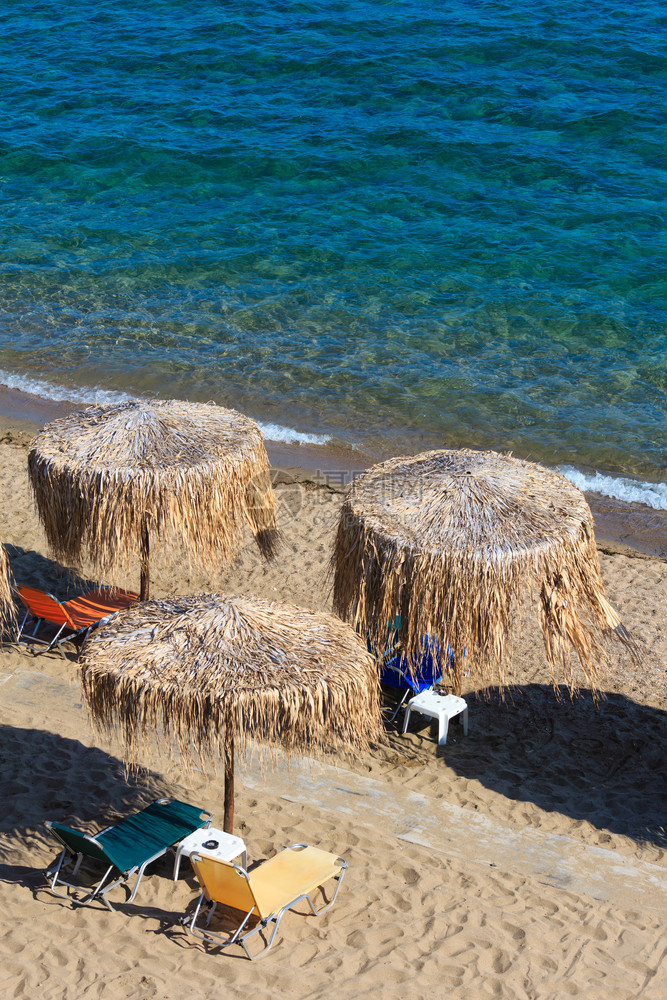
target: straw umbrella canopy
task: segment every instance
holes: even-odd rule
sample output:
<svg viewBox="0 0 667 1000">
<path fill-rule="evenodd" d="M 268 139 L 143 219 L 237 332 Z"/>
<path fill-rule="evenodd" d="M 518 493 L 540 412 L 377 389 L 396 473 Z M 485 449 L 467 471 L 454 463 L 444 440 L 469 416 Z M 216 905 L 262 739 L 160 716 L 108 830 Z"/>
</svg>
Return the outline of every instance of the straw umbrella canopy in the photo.
<svg viewBox="0 0 667 1000">
<path fill-rule="evenodd" d="M 437 655 L 442 669 L 451 667 L 454 690 L 460 695 L 463 669 L 480 678 L 483 684 L 505 683 L 510 638 L 516 624 L 519 601 L 529 597 L 543 635 L 554 684 L 560 668 L 571 691 L 577 688 L 574 653 L 592 690 L 598 690 L 602 665 L 609 659 L 602 638 L 609 633 L 635 651 L 632 642 L 606 598 L 600 572 L 591 512 L 581 491 L 555 471 L 502 454 L 464 450 L 441 450 L 393 459 L 375 466 L 353 482 L 342 508 L 332 559 L 334 610 L 368 638 L 377 655 L 387 642 L 387 623 L 399 615 L 398 642 L 414 671 L 421 658 L 425 635 L 438 639 Z"/>
<path fill-rule="evenodd" d="M 234 747 L 255 738 L 272 748 L 315 751 L 336 748 L 363 748 L 382 738 L 378 673 L 364 643 L 350 627 L 335 616 L 253 598 L 208 594 L 146 602 L 119 614 L 88 638 L 81 656 L 83 695 L 94 722 L 104 730 L 119 726 L 130 758 L 136 758 L 140 744 L 162 732 L 165 740 L 176 743 L 186 763 L 223 753 L 225 774 L 224 830 L 233 832 Z"/>
<path fill-rule="evenodd" d="M 272 556 L 277 536 L 274 498 L 262 434 L 254 422 L 238 412 L 209 404 L 169 400 L 137 401 L 91 406 L 48 424 L 31 444 L 28 461 L 30 480 L 37 509 L 48 540 L 57 558 L 77 564 L 85 551 L 101 573 L 108 573 L 138 555 L 141 563 L 141 601 L 149 598 L 149 550 L 151 534 L 161 540 L 167 535 L 176 536 L 199 562 L 209 566 L 229 564 L 242 543 L 244 527 L 248 524 L 264 557 Z"/>
<path fill-rule="evenodd" d="M 11 574 L 8 557 L 4 546 L 0 543 L 0 627 L 11 624 L 15 619 L 15 607 L 12 596 L 11 581 Z"/>
</svg>

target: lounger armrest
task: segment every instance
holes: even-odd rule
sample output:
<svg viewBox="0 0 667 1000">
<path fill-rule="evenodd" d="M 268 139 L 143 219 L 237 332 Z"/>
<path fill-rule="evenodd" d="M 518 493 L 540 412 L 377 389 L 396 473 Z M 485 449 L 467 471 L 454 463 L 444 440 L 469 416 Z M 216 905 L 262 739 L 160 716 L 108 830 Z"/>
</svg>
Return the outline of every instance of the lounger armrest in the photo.
<svg viewBox="0 0 667 1000">
<path fill-rule="evenodd" d="M 85 839 L 99 848 L 105 850 L 103 844 L 96 838 L 100 835 L 95 835 L 84 834 Z"/>
</svg>

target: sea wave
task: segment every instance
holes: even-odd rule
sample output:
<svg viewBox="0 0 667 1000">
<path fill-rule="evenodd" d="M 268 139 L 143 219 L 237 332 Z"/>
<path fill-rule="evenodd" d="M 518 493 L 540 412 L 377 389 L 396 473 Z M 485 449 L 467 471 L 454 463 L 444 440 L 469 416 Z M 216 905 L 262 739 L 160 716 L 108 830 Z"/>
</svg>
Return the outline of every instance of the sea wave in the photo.
<svg viewBox="0 0 667 1000">
<path fill-rule="evenodd" d="M 111 390 L 105 390 L 99 387 L 68 387 L 45 380 L 37 379 L 13 373 L 0 369 L 0 384 L 30 395 L 59 402 L 69 402 L 89 404 L 117 403 L 142 398 L 138 395 Z M 274 442 L 293 444 L 326 445 L 331 441 L 330 436 L 300 431 L 294 428 L 272 423 L 264 423 L 256 421 L 265 439 Z"/>
<path fill-rule="evenodd" d="M 89 387 L 71 388 L 44 380 L 11 373 L 0 369 L 0 384 L 12 389 L 34 396 L 59 402 L 68 402 L 94 404 L 121 402 L 139 398 L 131 394 L 110 390 L 105 390 L 98 387 Z"/>
<path fill-rule="evenodd" d="M 20 1 L 3 6 L 0 59 L 12 67 L 0 90 L 2 195 L 10 211 L 0 239 L 0 368 L 73 388 L 11 383 L 54 399 L 86 402 L 156 396 L 220 400 L 263 422 L 275 449 L 326 444 L 356 467 L 369 458 L 453 445 L 511 451 L 535 460 L 661 481 L 665 447 L 664 157 L 657 138 L 664 123 L 664 84 L 658 42 L 663 8 L 655 2 L 589 4 L 587 31 L 581 33 L 580 3 L 505 0 L 501 3 L 259 3 L 194 4 L 163 0 L 93 4 Z"/>
<path fill-rule="evenodd" d="M 274 442 L 293 444 L 306 444 L 323 446 L 331 442 L 332 438 L 326 435 L 302 432 L 292 428 L 272 423 L 265 424 L 260 421 L 256 421 L 265 439 Z"/>
<path fill-rule="evenodd" d="M 640 503 L 658 510 L 667 510 L 667 483 L 657 483 L 607 475 L 596 472 L 592 475 L 584 473 L 571 466 L 559 466 L 559 471 L 571 482 L 583 491 L 595 492 L 629 503 Z"/>
</svg>

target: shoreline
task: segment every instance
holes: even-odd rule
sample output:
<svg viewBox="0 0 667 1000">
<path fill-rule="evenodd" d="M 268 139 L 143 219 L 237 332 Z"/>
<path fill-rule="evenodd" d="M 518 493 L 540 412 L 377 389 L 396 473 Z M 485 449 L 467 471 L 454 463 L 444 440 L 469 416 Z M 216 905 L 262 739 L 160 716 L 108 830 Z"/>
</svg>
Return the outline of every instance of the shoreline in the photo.
<svg viewBox="0 0 667 1000">
<path fill-rule="evenodd" d="M 583 491 L 593 514 L 597 545 L 603 551 L 620 552 L 667 560 L 667 511 L 654 509 L 643 504 L 624 502 L 592 491 Z M 271 467 L 278 476 L 299 482 L 310 482 L 343 493 L 352 479 L 380 458 L 330 444 L 321 445 L 279 442 L 266 439 L 266 446 Z M 26 446 L 45 424 L 85 405 L 73 402 L 52 400 L 0 385 L 0 440 Z"/>
</svg>

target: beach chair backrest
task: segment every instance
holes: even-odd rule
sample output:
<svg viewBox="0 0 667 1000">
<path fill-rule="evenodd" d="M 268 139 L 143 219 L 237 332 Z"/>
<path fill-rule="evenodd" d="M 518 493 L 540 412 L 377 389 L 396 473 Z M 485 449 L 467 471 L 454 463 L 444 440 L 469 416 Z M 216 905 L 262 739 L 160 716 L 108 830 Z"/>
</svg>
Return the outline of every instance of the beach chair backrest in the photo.
<svg viewBox="0 0 667 1000">
<path fill-rule="evenodd" d="M 412 670 L 406 657 L 399 653 L 381 664 L 380 671 L 380 678 L 383 683 L 398 687 L 410 687 L 416 694 L 431 687 L 443 676 L 438 663 L 439 642 L 437 637 L 431 640 L 428 636 L 424 636 L 421 660 L 417 665 L 413 664 Z M 447 656 L 450 663 L 451 658 L 448 647 Z"/>
<path fill-rule="evenodd" d="M 38 589 L 17 584 L 16 591 L 21 601 L 34 617 L 48 621 L 53 624 L 75 626 L 63 605 L 50 595 Z"/>
<path fill-rule="evenodd" d="M 217 859 L 192 855 L 191 860 L 197 878 L 208 899 L 242 911 L 247 913 L 254 909 L 258 912 L 255 897 L 248 879 L 239 868 L 231 863 Z"/>
<path fill-rule="evenodd" d="M 74 830 L 56 822 L 47 822 L 47 826 L 64 847 L 72 853 L 77 854 L 81 853 L 85 856 L 108 863 L 110 859 L 104 851 L 88 837 L 78 831 Z"/>
</svg>

